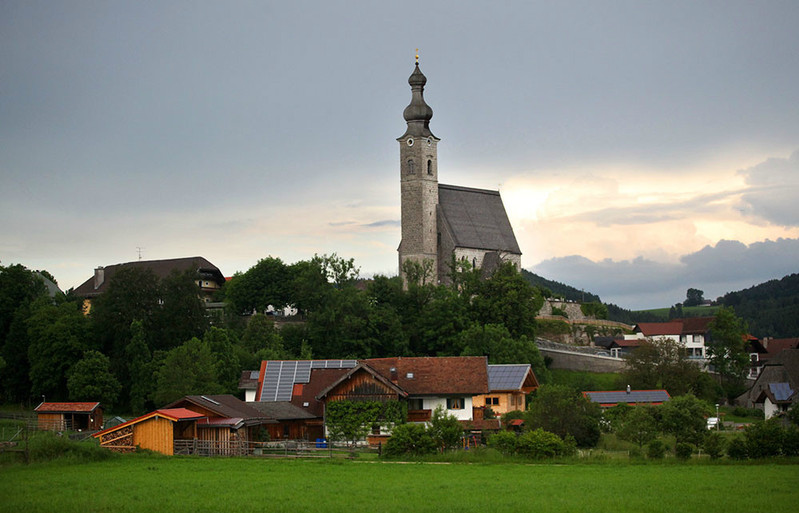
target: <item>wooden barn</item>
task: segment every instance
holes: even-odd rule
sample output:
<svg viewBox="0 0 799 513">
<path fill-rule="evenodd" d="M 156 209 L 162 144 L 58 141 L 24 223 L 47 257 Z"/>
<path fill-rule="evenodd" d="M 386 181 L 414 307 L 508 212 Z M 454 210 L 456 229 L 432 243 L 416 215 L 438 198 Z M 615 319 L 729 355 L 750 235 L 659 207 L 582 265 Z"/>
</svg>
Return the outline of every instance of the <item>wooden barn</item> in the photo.
<svg viewBox="0 0 799 513">
<path fill-rule="evenodd" d="M 198 438 L 198 420 L 203 419 L 206 415 L 184 408 L 173 408 L 171 409 L 160 409 L 137 418 L 101 431 L 92 436 L 100 439 L 100 445 L 116 452 L 133 452 L 138 448 L 147 449 L 169 455 L 174 455 L 175 441 L 192 441 Z"/>
<path fill-rule="evenodd" d="M 262 437 L 261 430 L 267 431 L 270 426 L 278 423 L 261 411 L 233 396 L 226 395 L 193 395 L 187 396 L 166 406 L 166 408 L 185 408 L 201 414 L 204 418 L 198 422 L 197 440 L 213 442 L 240 442 L 257 441 Z"/>
<path fill-rule="evenodd" d="M 99 402 L 43 402 L 33 410 L 37 413 L 37 421 L 38 429 L 56 431 L 72 430 L 79 431 L 87 430 L 92 431 L 101 429 L 103 424 L 103 409 Z"/>
</svg>

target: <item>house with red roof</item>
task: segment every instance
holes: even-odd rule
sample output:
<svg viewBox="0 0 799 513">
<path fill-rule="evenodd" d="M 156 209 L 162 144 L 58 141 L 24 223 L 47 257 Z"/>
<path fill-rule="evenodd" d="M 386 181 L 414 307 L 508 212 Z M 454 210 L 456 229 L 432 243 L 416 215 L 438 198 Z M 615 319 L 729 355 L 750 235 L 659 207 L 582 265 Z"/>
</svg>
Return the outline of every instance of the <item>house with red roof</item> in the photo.
<svg viewBox="0 0 799 513">
<path fill-rule="evenodd" d="M 716 317 L 695 317 L 676 319 L 666 322 L 658 322 L 640 323 L 633 326 L 634 335 L 625 336 L 625 339 L 667 339 L 678 343 L 686 349 L 688 358 L 702 360 L 706 359 L 706 344 L 710 339 L 710 324 Z"/>
<path fill-rule="evenodd" d="M 404 401 L 407 405 L 407 422 L 429 422 L 435 408 L 440 407 L 472 429 L 499 429 L 499 420 L 482 418 L 485 405 L 499 411 L 525 408 L 525 395 L 539 386 L 537 380 L 529 365 L 488 365 L 486 357 L 396 357 L 359 360 L 272 360 L 263 362 L 259 371 L 245 371 L 240 382 L 248 397 L 254 397 L 253 407 L 276 419 L 279 424 L 268 426 L 273 439 L 292 438 L 312 439 L 325 437 L 324 417 L 326 405 L 332 401 L 349 400 Z M 375 444 L 388 435 L 388 430 L 376 427 L 369 440 Z"/>
<path fill-rule="evenodd" d="M 34 410 L 37 414 L 37 425 L 40 430 L 62 431 L 69 430 L 81 431 L 86 430 L 92 431 L 101 429 L 103 422 L 103 409 L 99 402 L 41 402 Z"/>
</svg>

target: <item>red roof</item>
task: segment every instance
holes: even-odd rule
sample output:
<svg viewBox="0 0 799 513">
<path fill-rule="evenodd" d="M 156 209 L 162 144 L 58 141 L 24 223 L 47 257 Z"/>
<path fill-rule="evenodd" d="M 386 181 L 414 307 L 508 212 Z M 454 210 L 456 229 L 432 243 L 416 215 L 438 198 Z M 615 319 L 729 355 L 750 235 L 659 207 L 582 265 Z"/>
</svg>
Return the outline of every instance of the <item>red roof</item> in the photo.
<svg viewBox="0 0 799 513">
<path fill-rule="evenodd" d="M 41 413 L 90 413 L 100 406 L 100 402 L 44 402 L 37 406 L 34 411 Z"/>
<path fill-rule="evenodd" d="M 674 335 L 679 336 L 683 330 L 683 324 L 680 322 L 653 322 L 651 323 L 640 323 L 636 325 L 639 331 L 644 335 L 648 337 Z"/>
<path fill-rule="evenodd" d="M 135 424 L 154 417 L 162 417 L 175 422 L 183 420 L 191 420 L 204 418 L 205 416 L 194 411 L 183 408 L 171 408 L 167 409 L 159 409 L 126 422 L 107 428 L 92 435 L 93 437 L 97 438 L 106 433 L 114 431 L 127 426 Z"/>
<path fill-rule="evenodd" d="M 394 357 L 362 360 L 361 362 L 367 365 L 389 380 L 395 383 L 410 395 L 474 395 L 488 393 L 488 380 L 487 361 L 486 357 Z"/>
</svg>

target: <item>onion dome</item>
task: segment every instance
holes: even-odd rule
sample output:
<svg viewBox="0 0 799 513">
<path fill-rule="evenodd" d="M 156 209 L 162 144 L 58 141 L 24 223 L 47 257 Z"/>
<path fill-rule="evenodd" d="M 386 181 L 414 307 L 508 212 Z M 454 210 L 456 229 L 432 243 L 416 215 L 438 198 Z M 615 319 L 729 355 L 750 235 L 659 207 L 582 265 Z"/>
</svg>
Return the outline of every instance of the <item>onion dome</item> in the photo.
<svg viewBox="0 0 799 513">
<path fill-rule="evenodd" d="M 429 122 L 433 115 L 433 111 L 431 107 L 425 103 L 423 96 L 424 87 L 427 81 L 426 77 L 421 71 L 417 60 L 413 73 L 409 77 L 408 82 L 412 90 L 412 98 L 410 104 L 403 110 L 403 116 L 407 123 L 408 127 L 405 134 L 400 139 L 409 135 L 426 137 L 432 135 L 429 129 Z"/>
</svg>

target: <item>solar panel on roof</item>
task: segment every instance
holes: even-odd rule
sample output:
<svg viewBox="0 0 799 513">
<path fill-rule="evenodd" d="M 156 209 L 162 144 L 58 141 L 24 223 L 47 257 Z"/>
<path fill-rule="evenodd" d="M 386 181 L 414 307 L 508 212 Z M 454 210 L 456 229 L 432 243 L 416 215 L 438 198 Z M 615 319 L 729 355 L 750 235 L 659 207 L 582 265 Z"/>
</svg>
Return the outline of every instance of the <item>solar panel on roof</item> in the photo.
<svg viewBox="0 0 799 513">
<path fill-rule="evenodd" d="M 293 394 L 294 385 L 298 383 L 306 384 L 310 382 L 311 369 L 338 368 L 354 368 L 357 364 L 357 360 L 328 360 L 276 361 L 271 360 L 266 362 L 264 373 L 264 378 L 261 396 L 261 401 L 271 402 L 276 401 L 290 401 Z"/>
</svg>

